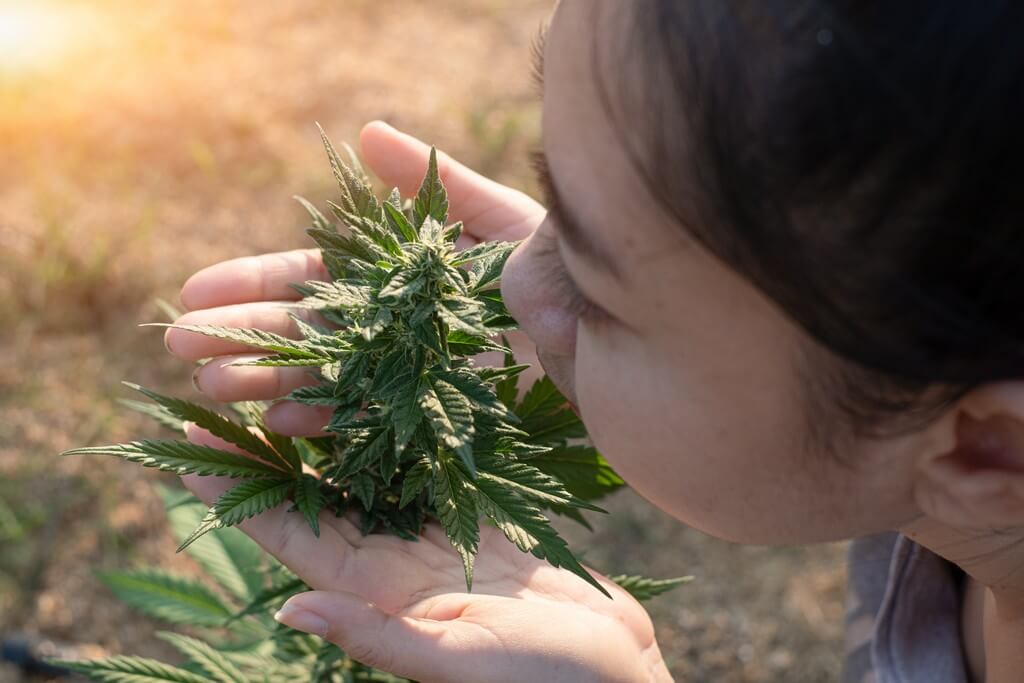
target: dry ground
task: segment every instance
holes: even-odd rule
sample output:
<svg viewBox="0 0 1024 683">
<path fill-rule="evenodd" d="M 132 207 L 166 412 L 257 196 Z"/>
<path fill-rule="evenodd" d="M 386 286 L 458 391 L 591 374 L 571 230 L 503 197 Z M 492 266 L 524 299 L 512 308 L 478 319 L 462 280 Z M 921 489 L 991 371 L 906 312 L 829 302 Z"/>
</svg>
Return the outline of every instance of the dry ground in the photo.
<svg viewBox="0 0 1024 683">
<path fill-rule="evenodd" d="M 188 395 L 188 368 L 167 358 L 156 331 L 136 329 L 135 323 L 159 318 L 153 297 L 173 298 L 181 282 L 194 270 L 226 257 L 304 246 L 301 211 L 288 197 L 297 193 L 321 201 L 332 193 L 312 122 L 320 121 L 337 140 L 354 140 L 361 123 L 379 117 L 432 142 L 504 182 L 533 191 L 524 154 L 537 137 L 538 109 L 530 90 L 527 64 L 530 39 L 549 9 L 550 0 L 449 0 L 430 3 L 394 0 L 295 0 L 285 3 L 208 0 L 204 3 L 53 0 L 53 8 L 72 17 L 66 51 L 60 62 L 6 70 L 0 55 L 0 463 L 0 634 L 18 632 L 101 646 L 110 652 L 161 653 L 149 635 L 155 626 L 114 603 L 91 572 L 141 562 L 177 563 L 151 487 L 160 477 L 119 463 L 57 458 L 67 447 L 137 438 L 154 430 L 116 405 L 122 378 Z M 673 522 L 630 494 L 622 494 L 594 538 L 576 537 L 591 563 L 608 571 L 697 576 L 697 581 L 652 605 L 663 649 L 680 680 L 738 682 L 833 680 L 837 669 L 843 576 L 841 547 L 806 549 L 741 548 L 718 542 Z M 17 680 L 11 670 L 0 668 L 0 681 Z"/>
</svg>

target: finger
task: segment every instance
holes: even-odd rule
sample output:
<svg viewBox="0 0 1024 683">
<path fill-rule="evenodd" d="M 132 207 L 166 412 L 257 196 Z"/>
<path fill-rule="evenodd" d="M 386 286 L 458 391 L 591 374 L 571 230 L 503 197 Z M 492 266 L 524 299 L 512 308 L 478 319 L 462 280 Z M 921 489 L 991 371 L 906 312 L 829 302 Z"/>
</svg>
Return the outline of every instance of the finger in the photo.
<svg viewBox="0 0 1024 683">
<path fill-rule="evenodd" d="M 480 661 L 488 661 L 490 667 L 499 663 L 485 658 L 497 655 L 493 647 L 495 639 L 479 626 L 474 626 L 455 619 L 446 621 L 391 614 L 356 595 L 338 591 L 312 591 L 299 594 L 288 600 L 275 617 L 279 622 L 298 630 L 316 635 L 339 646 L 356 661 L 396 675 L 417 680 L 444 681 L 480 680 Z"/>
<path fill-rule="evenodd" d="M 442 152 L 438 152 L 438 171 L 448 193 L 451 221 L 465 221 L 467 232 L 481 240 L 518 240 L 527 237 L 542 220 L 545 212 L 544 208 L 526 194 L 496 182 L 473 171 Z M 374 121 L 363 127 L 360 137 L 361 154 L 368 165 L 386 184 L 398 187 L 403 196 L 413 196 L 417 191 L 424 175 L 429 156 L 429 146 L 416 138 L 400 131 L 381 121 Z"/>
<path fill-rule="evenodd" d="M 215 358 L 195 371 L 193 381 L 197 389 L 215 401 L 224 402 L 266 400 L 279 398 L 300 387 L 316 384 L 319 380 L 306 367 L 269 367 L 237 365 L 244 362 L 257 360 L 266 357 L 266 354 L 240 354 Z"/>
<path fill-rule="evenodd" d="M 290 313 L 307 322 L 323 326 L 325 322 L 315 312 L 295 307 L 292 301 L 262 301 L 195 310 L 184 314 L 175 321 L 174 325 L 211 325 L 262 330 L 295 339 L 302 337 Z M 252 351 L 251 347 L 175 328 L 167 328 L 164 338 L 166 347 L 176 357 L 192 361 L 204 358 Z"/>
<path fill-rule="evenodd" d="M 318 249 L 302 249 L 290 251 L 238 258 L 218 263 L 198 271 L 187 280 L 180 294 L 181 303 L 186 309 L 193 310 L 249 302 L 273 300 L 297 300 L 302 297 L 289 285 L 310 280 L 327 280 L 328 276 Z"/>
<path fill-rule="evenodd" d="M 284 401 L 269 408 L 264 415 L 265 422 L 270 429 L 278 433 L 289 436 L 308 437 L 320 437 L 325 436 L 324 428 L 330 421 L 333 412 L 333 408 L 308 406 L 291 401 Z"/>
</svg>

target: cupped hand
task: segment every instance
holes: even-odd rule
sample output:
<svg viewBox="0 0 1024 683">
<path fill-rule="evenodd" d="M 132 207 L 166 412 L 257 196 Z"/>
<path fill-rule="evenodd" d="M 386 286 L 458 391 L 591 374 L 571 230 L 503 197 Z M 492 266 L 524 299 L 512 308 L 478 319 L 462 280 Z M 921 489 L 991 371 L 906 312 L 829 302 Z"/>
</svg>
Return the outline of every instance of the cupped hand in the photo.
<svg viewBox="0 0 1024 683">
<path fill-rule="evenodd" d="M 462 564 L 439 526 L 430 525 L 417 543 L 383 535 L 363 536 L 348 519 L 325 512 L 320 515 L 321 538 L 315 538 L 301 514 L 287 512 L 287 503 L 242 524 L 240 528 L 292 570 L 314 590 L 290 598 L 277 618 L 291 627 L 323 637 L 367 665 L 423 682 L 492 683 L 535 681 L 550 683 L 671 681 L 656 644 L 652 623 L 641 605 L 608 579 L 597 577 L 614 598 L 609 599 L 568 571 L 560 570 L 516 549 L 494 527 L 482 527 L 472 593 L 466 591 Z M 230 487 L 230 479 L 185 477 L 187 486 L 208 504 Z M 192 442 L 240 452 L 235 447 L 190 424 L 188 436 Z"/>
<path fill-rule="evenodd" d="M 299 298 L 289 284 L 329 279 L 318 250 L 307 249 L 234 259 L 215 264 L 194 274 L 185 284 L 179 298 L 188 312 L 175 322 L 182 325 L 202 324 L 261 329 L 294 338 L 300 336 L 288 312 L 300 313 L 287 306 Z M 442 153 L 438 153 L 438 169 L 449 196 L 450 221 L 462 220 L 466 226 L 459 246 L 466 247 L 483 240 L 519 240 L 528 236 L 543 220 L 545 209 L 525 194 L 481 176 Z M 305 369 L 235 366 L 238 361 L 260 357 L 246 347 L 171 328 L 164 337 L 169 352 L 185 360 L 214 359 L 196 370 L 194 380 L 198 389 L 216 401 L 268 400 L 283 397 L 294 389 L 316 381 Z M 405 197 L 415 193 L 425 172 L 429 151 L 428 145 L 381 122 L 372 122 L 363 128 L 360 138 L 361 158 L 389 187 L 396 186 Z M 321 435 L 323 426 L 329 421 L 329 409 L 311 407 L 285 401 L 270 408 L 266 415 L 267 425 L 279 433 L 298 436 Z M 533 363 L 533 346 L 522 336 L 513 334 L 511 341 L 521 362 Z"/>
</svg>

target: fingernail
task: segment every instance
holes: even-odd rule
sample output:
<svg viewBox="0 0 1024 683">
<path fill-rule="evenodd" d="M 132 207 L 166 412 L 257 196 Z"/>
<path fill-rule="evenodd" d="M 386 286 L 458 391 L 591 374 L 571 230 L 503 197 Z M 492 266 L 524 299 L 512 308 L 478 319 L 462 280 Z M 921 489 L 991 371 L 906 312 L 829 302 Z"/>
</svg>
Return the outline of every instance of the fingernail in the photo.
<svg viewBox="0 0 1024 683">
<path fill-rule="evenodd" d="M 329 628 L 327 622 L 318 615 L 293 605 L 287 604 L 273 616 L 276 621 L 294 629 L 307 633 L 313 634 L 323 638 L 327 637 Z"/>
<path fill-rule="evenodd" d="M 194 387 L 198 392 L 203 393 L 203 390 L 200 384 L 199 376 L 204 366 L 199 366 L 201 367 L 196 368 L 192 374 L 192 383 Z"/>
<path fill-rule="evenodd" d="M 173 349 L 170 343 L 170 336 L 172 330 L 167 330 L 164 335 L 164 342 L 165 348 L 170 355 L 174 355 Z"/>
</svg>

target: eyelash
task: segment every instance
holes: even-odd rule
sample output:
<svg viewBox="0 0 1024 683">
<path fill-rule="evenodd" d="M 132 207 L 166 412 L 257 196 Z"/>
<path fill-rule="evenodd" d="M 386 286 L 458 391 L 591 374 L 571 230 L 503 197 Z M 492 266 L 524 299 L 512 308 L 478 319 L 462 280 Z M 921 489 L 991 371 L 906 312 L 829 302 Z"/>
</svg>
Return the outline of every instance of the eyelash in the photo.
<svg viewBox="0 0 1024 683">
<path fill-rule="evenodd" d="M 557 240 L 553 233 L 544 237 L 537 256 L 541 261 L 550 263 L 552 267 L 547 271 L 549 279 L 545 284 L 554 288 L 558 294 L 565 299 L 565 306 L 574 317 L 590 322 L 605 322 L 611 320 L 611 315 L 603 308 L 587 297 L 580 289 L 566 269 L 557 245 Z M 561 223 L 559 206 L 555 195 L 551 190 L 552 185 L 549 170 L 542 154 L 534 151 L 530 156 L 531 163 L 542 191 L 549 216 L 557 224 Z"/>
</svg>

